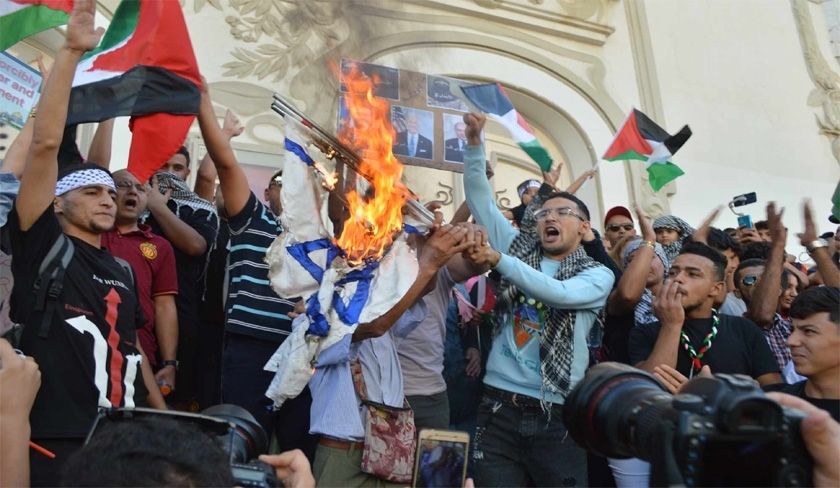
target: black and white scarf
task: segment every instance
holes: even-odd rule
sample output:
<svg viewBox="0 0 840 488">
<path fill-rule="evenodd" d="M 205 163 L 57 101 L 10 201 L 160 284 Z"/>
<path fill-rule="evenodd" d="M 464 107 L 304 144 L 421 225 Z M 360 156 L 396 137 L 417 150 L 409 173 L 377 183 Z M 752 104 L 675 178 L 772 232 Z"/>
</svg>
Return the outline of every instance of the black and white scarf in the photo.
<svg viewBox="0 0 840 488">
<path fill-rule="evenodd" d="M 662 246 L 665 253 L 668 259 L 668 265 L 670 265 L 679 253 L 681 249 L 684 240 L 696 231 L 686 222 L 678 217 L 671 215 L 667 215 L 656 219 L 653 223 L 653 229 L 666 228 L 678 232 L 680 236 L 678 240 L 669 244 Z"/>
<path fill-rule="evenodd" d="M 576 319 L 576 309 L 559 309 L 548 307 L 545 326 L 540 340 L 540 354 L 542 382 L 540 399 L 542 408 L 550 414 L 551 404 L 545 399 L 546 390 L 564 395 L 569 394 L 571 379 L 571 368 L 574 355 L 574 330 Z M 534 269 L 539 270 L 543 254 L 540 240 L 532 237 L 529 232 L 520 232 L 511 245 L 507 254 L 520 260 Z M 513 283 L 502 277 L 497 304 L 496 324 L 494 330 L 494 337 L 511 324 L 510 316 L 519 291 Z M 560 266 L 554 278 L 561 281 L 569 279 L 587 269 L 603 266 L 588 256 L 581 245 L 561 262 Z M 603 309 L 599 313 L 593 331 L 599 343 L 603 328 Z"/>
<path fill-rule="evenodd" d="M 166 190 L 173 189 L 170 199 L 175 203 L 176 208 L 174 213 L 180 219 L 181 209 L 186 206 L 194 211 L 205 210 L 209 213 L 207 217 L 208 221 L 212 219 L 216 220 L 216 229 L 220 223 L 216 207 L 210 202 L 201 198 L 193 191 L 189 187 L 180 177 L 172 173 L 164 172 L 160 172 L 155 175 L 158 180 L 159 190 L 164 194 Z M 146 209 L 140 219 L 144 223 L 150 215 L 150 211 Z"/>
</svg>

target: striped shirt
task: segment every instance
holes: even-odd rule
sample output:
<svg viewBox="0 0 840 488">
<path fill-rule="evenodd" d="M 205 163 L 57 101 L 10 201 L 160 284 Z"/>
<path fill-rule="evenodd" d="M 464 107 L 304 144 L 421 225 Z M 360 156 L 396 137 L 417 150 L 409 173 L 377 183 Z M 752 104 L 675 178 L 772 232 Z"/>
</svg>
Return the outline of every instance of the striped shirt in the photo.
<svg viewBox="0 0 840 488">
<path fill-rule="evenodd" d="M 226 332 L 241 334 L 270 341 L 283 342 L 291 331 L 291 320 L 287 313 L 293 310 L 295 301 L 281 298 L 271 289 L 268 274 L 269 265 L 265 262 L 266 250 L 283 230 L 271 212 L 252 192 L 246 205 L 238 215 L 230 217 L 227 222 L 230 230 L 230 248 L 228 269 L 229 281 L 228 296 L 226 304 Z"/>
</svg>

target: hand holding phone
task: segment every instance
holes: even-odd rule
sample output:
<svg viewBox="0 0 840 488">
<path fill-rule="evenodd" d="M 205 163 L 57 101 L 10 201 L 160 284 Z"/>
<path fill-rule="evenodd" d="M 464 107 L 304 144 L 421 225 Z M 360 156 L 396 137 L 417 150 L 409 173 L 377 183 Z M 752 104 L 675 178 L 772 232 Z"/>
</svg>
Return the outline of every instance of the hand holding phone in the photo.
<svg viewBox="0 0 840 488">
<path fill-rule="evenodd" d="M 753 222 L 751 216 L 749 215 L 743 215 L 738 217 L 737 222 L 738 220 L 738 227 L 740 228 L 742 227 L 751 229 L 754 228 Z"/>
<path fill-rule="evenodd" d="M 463 487 L 466 480 L 467 457 L 469 453 L 469 435 L 465 432 L 441 430 L 422 430 L 419 434 L 415 462 L 413 488 Z"/>
</svg>

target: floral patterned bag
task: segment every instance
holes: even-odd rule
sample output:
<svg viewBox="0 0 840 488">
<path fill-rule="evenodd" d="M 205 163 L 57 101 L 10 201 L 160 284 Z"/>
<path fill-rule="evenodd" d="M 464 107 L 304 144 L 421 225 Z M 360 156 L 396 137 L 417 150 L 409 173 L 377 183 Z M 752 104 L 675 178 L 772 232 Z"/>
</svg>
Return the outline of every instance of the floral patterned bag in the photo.
<svg viewBox="0 0 840 488">
<path fill-rule="evenodd" d="M 404 400 L 404 408 L 397 408 L 368 400 L 367 393 L 360 362 L 357 358 L 351 362 L 351 370 L 356 390 L 366 409 L 365 422 L 365 440 L 362 463 L 362 471 L 384 480 L 396 483 L 411 483 L 413 479 L 413 471 L 416 446 L 416 430 L 413 413 L 407 401 Z"/>
</svg>

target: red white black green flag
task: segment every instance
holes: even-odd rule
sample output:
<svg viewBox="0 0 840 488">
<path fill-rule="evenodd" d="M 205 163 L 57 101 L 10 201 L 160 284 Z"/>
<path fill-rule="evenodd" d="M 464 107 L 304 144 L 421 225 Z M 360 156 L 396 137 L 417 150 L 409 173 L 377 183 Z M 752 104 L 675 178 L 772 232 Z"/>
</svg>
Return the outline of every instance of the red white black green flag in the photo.
<svg viewBox="0 0 840 488">
<path fill-rule="evenodd" d="M 602 159 L 612 161 L 633 159 L 645 161 L 650 183 L 654 191 L 658 191 L 669 182 L 684 174 L 681 169 L 669 160 L 682 146 L 692 134 L 690 128 L 686 125 L 676 134 L 672 136 L 637 109 L 633 109 L 622 124 Z"/>
<path fill-rule="evenodd" d="M 73 6 L 73 0 L 0 0 L 0 51 L 3 51 L 25 38 L 51 28 L 66 24 Z"/>
<path fill-rule="evenodd" d="M 100 121 L 120 116 L 131 116 L 130 126 L 133 134 L 129 155 L 128 170 L 143 182 L 173 156 L 184 142 L 200 106 L 200 75 L 179 0 L 122 0 L 99 47 L 82 58 L 75 74 L 67 121 L 67 125 Z"/>
</svg>

